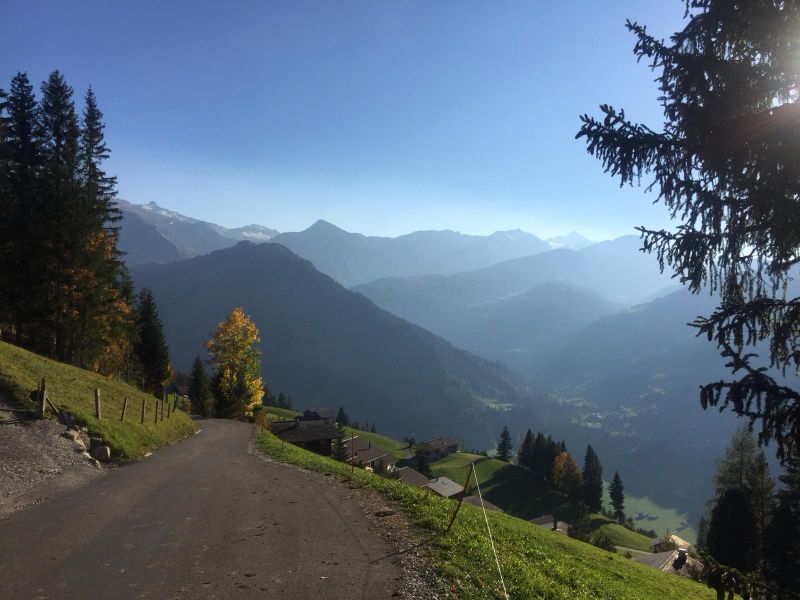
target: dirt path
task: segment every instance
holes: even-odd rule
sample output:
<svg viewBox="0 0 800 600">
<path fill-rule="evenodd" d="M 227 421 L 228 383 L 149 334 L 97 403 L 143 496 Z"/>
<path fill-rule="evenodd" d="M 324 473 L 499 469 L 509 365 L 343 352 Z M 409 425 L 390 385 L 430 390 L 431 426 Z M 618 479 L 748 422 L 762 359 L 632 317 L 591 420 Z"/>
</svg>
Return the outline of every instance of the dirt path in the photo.
<svg viewBox="0 0 800 600">
<path fill-rule="evenodd" d="M 391 547 L 375 533 L 360 506 L 349 497 L 347 488 L 323 477 L 267 462 L 247 451 L 253 434 L 250 425 L 228 421 L 202 421 L 202 432 L 188 440 L 165 449 L 140 462 L 109 472 L 105 477 L 11 516 L 0 524 L 0 598 L 186 598 L 377 599 L 393 597 L 400 587 L 401 572 Z"/>
</svg>

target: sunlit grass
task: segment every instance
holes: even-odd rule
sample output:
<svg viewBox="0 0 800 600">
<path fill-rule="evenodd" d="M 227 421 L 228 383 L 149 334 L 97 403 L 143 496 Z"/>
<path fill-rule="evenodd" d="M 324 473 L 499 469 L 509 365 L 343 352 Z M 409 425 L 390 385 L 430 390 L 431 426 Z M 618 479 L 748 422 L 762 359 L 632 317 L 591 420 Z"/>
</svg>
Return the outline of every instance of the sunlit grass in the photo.
<svg viewBox="0 0 800 600">
<path fill-rule="evenodd" d="M 112 455 L 118 458 L 130 459 L 142 457 L 149 452 L 190 435 L 194 430 L 194 424 L 188 415 L 178 409 L 168 420 L 164 410 L 164 419 L 156 423 L 154 411 L 158 402 L 155 398 L 126 383 L 48 359 L 0 341 L 0 390 L 8 394 L 23 407 L 34 408 L 28 393 L 37 388 L 41 379 L 45 377 L 48 396 L 58 409 L 72 414 L 95 435 L 99 436 L 112 447 Z M 102 418 L 98 420 L 95 416 L 94 395 L 95 388 L 100 390 Z M 124 397 L 128 398 L 125 422 L 120 421 Z M 146 404 L 144 425 L 140 423 L 142 401 Z"/>
<path fill-rule="evenodd" d="M 703 585 L 643 566 L 619 554 L 613 554 L 504 514 L 490 513 L 489 518 L 506 584 L 511 598 L 585 599 L 688 600 L 714 598 L 714 593 Z M 283 444 L 268 431 L 260 437 L 260 446 L 269 455 L 277 459 L 374 489 L 405 512 L 428 542 L 422 550 L 433 561 L 455 599 L 502 598 L 500 583 L 480 508 L 464 504 L 452 530 L 445 534 L 445 529 L 454 508 L 455 502 L 371 473 L 304 450 L 290 444 Z"/>
</svg>

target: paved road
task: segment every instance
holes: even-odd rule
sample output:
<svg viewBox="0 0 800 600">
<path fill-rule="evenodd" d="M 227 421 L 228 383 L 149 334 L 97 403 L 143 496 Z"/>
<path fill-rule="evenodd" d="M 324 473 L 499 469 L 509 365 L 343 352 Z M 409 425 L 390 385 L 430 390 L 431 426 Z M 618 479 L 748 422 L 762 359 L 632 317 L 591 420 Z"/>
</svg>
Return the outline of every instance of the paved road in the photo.
<svg viewBox="0 0 800 600">
<path fill-rule="evenodd" d="M 253 429 L 245 424 L 228 421 L 206 420 L 201 423 L 203 431 L 190 439 L 160 451 L 145 460 L 112 471 L 98 481 L 15 514 L 0 523 L 0 599 L 19 598 L 121 599 L 130 598 L 189 598 L 372 599 L 389 598 L 399 586 L 400 569 L 387 557 L 393 551 L 375 534 L 347 488 L 327 479 L 266 461 L 248 452 Z"/>
</svg>

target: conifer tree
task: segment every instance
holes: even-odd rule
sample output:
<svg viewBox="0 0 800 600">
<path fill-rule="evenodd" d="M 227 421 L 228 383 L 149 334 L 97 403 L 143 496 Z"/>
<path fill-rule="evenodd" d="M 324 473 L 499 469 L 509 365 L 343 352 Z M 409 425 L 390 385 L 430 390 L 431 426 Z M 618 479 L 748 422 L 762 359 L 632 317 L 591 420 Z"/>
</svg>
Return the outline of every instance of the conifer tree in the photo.
<svg viewBox="0 0 800 600">
<path fill-rule="evenodd" d="M 661 267 L 669 265 L 693 293 L 719 292 L 719 304 L 714 313 L 693 322 L 699 334 L 716 344 L 731 371 L 731 378 L 703 384 L 699 400 L 703 409 L 716 406 L 729 409 L 759 425 L 760 440 L 776 439 L 779 458 L 794 444 L 799 444 L 800 392 L 775 378 L 773 370 L 794 371 L 800 354 L 800 301 L 786 285 L 800 258 L 800 212 L 797 201 L 800 179 L 800 130 L 797 83 L 800 78 L 800 63 L 797 59 L 797 32 L 800 28 L 800 3 L 769 0 L 692 0 L 685 3 L 686 26 L 667 40 L 656 39 L 643 24 L 628 22 L 627 27 L 637 40 L 633 52 L 656 72 L 664 118 L 663 130 L 657 131 L 628 119 L 625 111 L 602 104 L 599 119 L 584 115 L 578 137 L 586 140 L 587 149 L 620 184 L 638 185 L 644 178 L 677 224 L 675 228 L 654 230 L 641 227 L 644 251 L 654 252 Z M 768 360 L 759 364 L 758 344 L 767 349 Z"/>
<path fill-rule="evenodd" d="M 45 269 L 46 257 L 46 236 L 30 234 L 34 231 L 41 231 L 41 216 L 44 209 L 38 184 L 42 161 L 42 147 L 39 123 L 39 107 L 27 75 L 20 72 L 12 78 L 6 102 L 7 119 L 4 126 L 5 181 L 0 198 L 0 207 L 3 217 L 0 221 L 0 307 L 4 314 L 0 320 L 9 323 L 9 336 L 15 344 L 33 348 L 35 340 L 39 338 L 36 325 L 38 315 L 44 311 L 47 280 Z"/>
<path fill-rule="evenodd" d="M 49 285 L 45 296 L 46 310 L 40 315 L 42 324 L 35 348 L 62 361 L 72 361 L 78 340 L 77 318 L 82 289 L 87 282 L 81 281 L 86 234 L 90 232 L 86 208 L 81 201 L 79 170 L 79 147 L 80 127 L 73 99 L 73 91 L 59 71 L 54 71 L 42 85 L 39 115 L 42 149 L 42 170 L 38 183 L 45 209 L 39 214 L 40 232 L 48 238 L 43 266 Z"/>
<path fill-rule="evenodd" d="M 200 415 L 204 417 L 209 417 L 213 412 L 211 389 L 211 382 L 206 372 L 204 363 L 198 354 L 193 363 L 190 375 L 190 381 L 188 393 L 189 397 L 195 404 L 195 408 Z"/>
<path fill-rule="evenodd" d="M 497 447 L 497 459 L 507 463 L 511 457 L 513 447 L 510 434 L 507 426 L 504 427 L 501 433 L 500 440 Z"/>
<path fill-rule="evenodd" d="M 349 426 L 350 422 L 349 417 L 342 407 L 340 406 L 337 413 L 336 418 L 336 423 L 341 427 L 345 427 Z"/>
<path fill-rule="evenodd" d="M 416 462 L 416 470 L 421 474 L 430 480 L 433 476 L 431 468 L 430 463 L 427 458 L 423 455 L 418 455 Z"/>
<path fill-rule="evenodd" d="M 766 562 L 765 574 L 768 580 L 781 588 L 795 592 L 800 592 L 800 571 L 797 567 L 800 562 L 800 448 L 794 446 L 787 454 L 785 464 L 785 473 L 779 478 L 784 487 L 778 492 L 778 502 L 770 524 L 767 528 L 766 537 L 769 541 L 764 550 Z"/>
<path fill-rule="evenodd" d="M 752 570 L 756 562 L 756 554 L 754 550 L 758 543 L 758 534 L 755 520 L 746 494 L 741 488 L 730 488 L 717 501 L 712 511 L 706 539 L 706 545 L 711 556 L 723 565 L 747 572 Z"/>
<path fill-rule="evenodd" d="M 533 468 L 534 462 L 534 447 L 535 441 L 531 429 L 528 429 L 518 452 L 518 464 L 530 470 Z"/>
<path fill-rule="evenodd" d="M 155 299 L 151 291 L 143 288 L 139 294 L 136 310 L 136 319 L 137 339 L 133 349 L 141 372 L 140 388 L 160 398 L 172 375 L 169 357 L 169 352 L 163 332 L 163 327 L 159 317 Z"/>
<path fill-rule="evenodd" d="M 582 475 L 583 479 L 583 498 L 588 508 L 592 512 L 599 512 L 602 507 L 603 488 L 602 469 L 598 456 L 590 445 L 588 445 L 585 456 Z"/>
<path fill-rule="evenodd" d="M 625 498 L 624 493 L 624 488 L 618 472 L 615 473 L 609 488 L 609 493 L 615 519 L 620 523 L 625 522 L 624 505 Z"/>
</svg>

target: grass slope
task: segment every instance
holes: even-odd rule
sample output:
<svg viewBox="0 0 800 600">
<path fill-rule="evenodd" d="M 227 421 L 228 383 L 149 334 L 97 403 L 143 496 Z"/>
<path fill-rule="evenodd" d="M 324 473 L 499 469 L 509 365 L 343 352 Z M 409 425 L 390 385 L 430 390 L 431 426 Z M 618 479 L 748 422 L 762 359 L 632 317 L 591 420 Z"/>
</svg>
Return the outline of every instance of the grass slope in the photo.
<svg viewBox="0 0 800 600">
<path fill-rule="evenodd" d="M 650 546 L 652 539 L 646 536 L 626 528 L 599 514 L 592 514 L 590 518 L 590 529 L 594 532 L 601 532 L 616 546 L 620 546 L 628 549 L 639 550 L 643 552 L 650 552 Z"/>
<path fill-rule="evenodd" d="M 510 598 L 586 599 L 687 600 L 711 599 L 715 594 L 703 585 L 651 569 L 616 554 L 609 553 L 505 514 L 491 513 L 489 519 Z M 500 584 L 482 514 L 478 508 L 464 504 L 450 534 L 443 533 L 456 503 L 406 485 L 314 454 L 289 444 L 283 444 L 268 431 L 260 437 L 261 449 L 274 458 L 375 489 L 397 504 L 419 528 L 431 537 L 424 547 L 458 599 L 502 598 Z"/>
<path fill-rule="evenodd" d="M 430 464 L 434 475 L 447 477 L 462 485 L 465 481 L 470 464 L 475 463 L 476 472 L 483 496 L 509 514 L 528 520 L 552 512 L 554 506 L 562 503 L 563 499 L 555 495 L 549 487 L 534 480 L 525 469 L 501 461 L 470 453 L 458 452 Z M 591 531 L 601 531 L 616 545 L 649 552 L 651 539 L 617 524 L 601 515 L 592 515 L 591 524 Z M 467 493 L 475 493 L 473 479 Z"/>
<path fill-rule="evenodd" d="M 164 420 L 154 424 L 155 398 L 123 382 L 48 359 L 0 341 L 0 389 L 24 408 L 33 408 L 28 393 L 37 388 L 41 378 L 45 378 L 49 397 L 59 410 L 71 413 L 95 435 L 101 437 L 111 446 L 114 457 L 128 459 L 138 458 L 155 449 L 170 444 L 194 432 L 194 425 L 189 416 L 179 410 L 166 419 L 166 409 Z M 94 388 L 100 389 L 102 419 L 96 419 L 94 412 Z M 123 399 L 126 395 L 128 399 L 125 422 L 120 422 Z M 145 423 L 140 425 L 141 407 L 143 399 L 146 407 Z"/>
<path fill-rule="evenodd" d="M 553 512 L 553 507 L 562 502 L 549 487 L 535 480 L 521 467 L 483 456 L 462 452 L 457 452 L 431 464 L 431 469 L 435 475 L 448 477 L 463 486 L 470 464 L 474 463 L 483 496 L 509 514 L 528 520 Z M 475 493 L 473 480 L 472 480 L 468 493 Z"/>
</svg>

